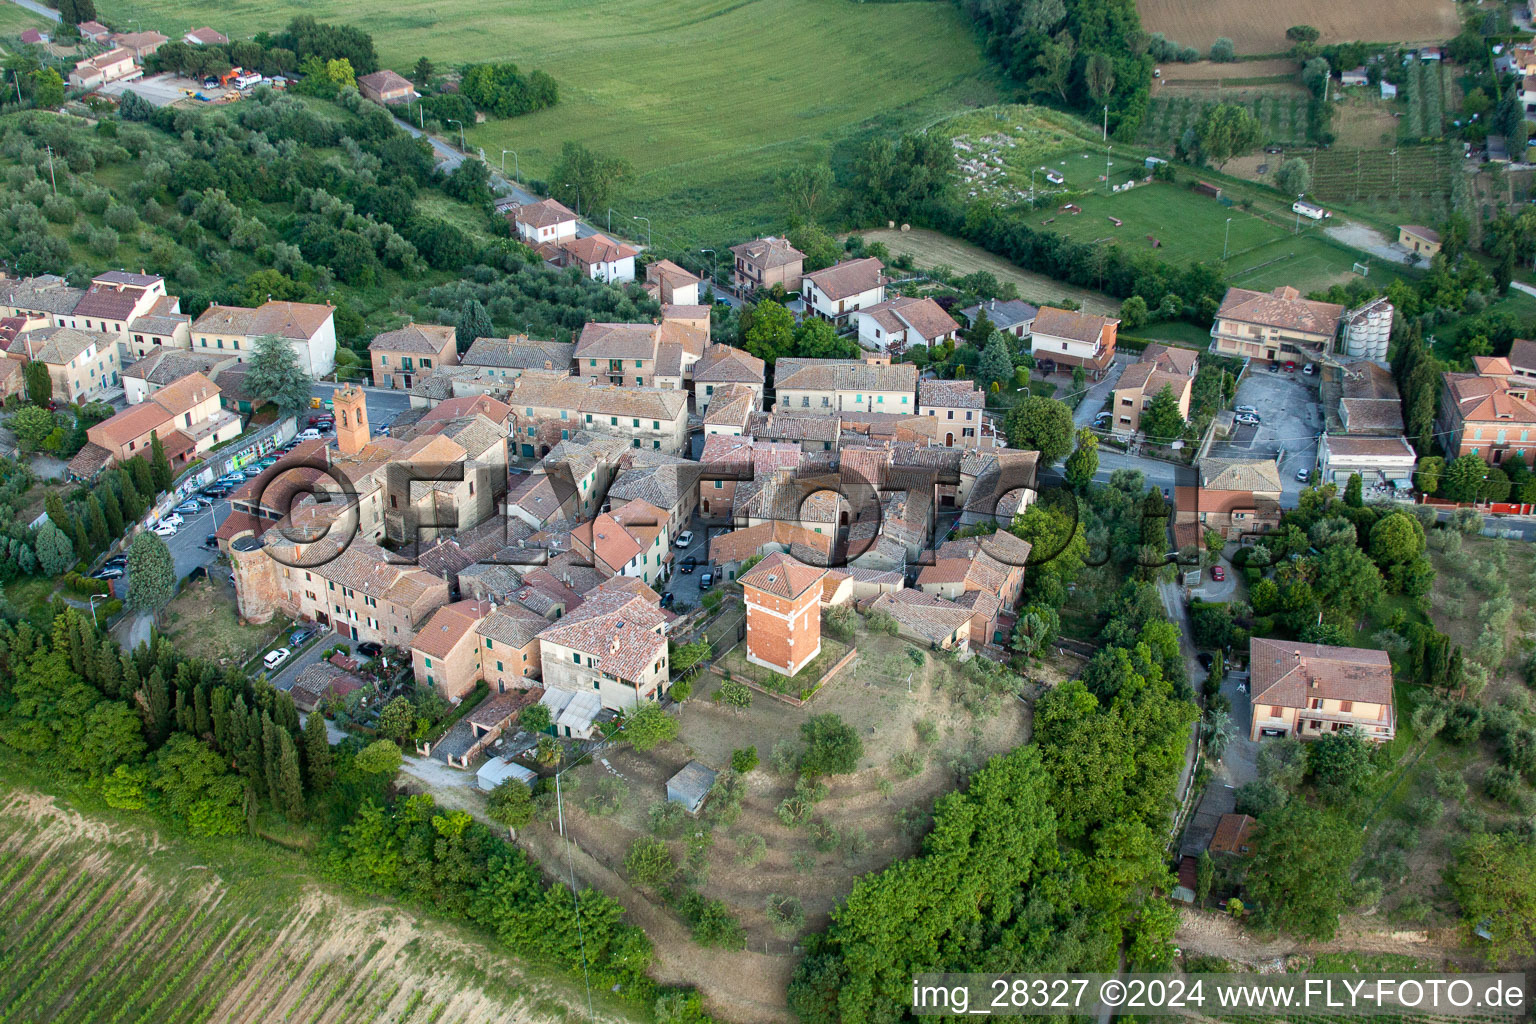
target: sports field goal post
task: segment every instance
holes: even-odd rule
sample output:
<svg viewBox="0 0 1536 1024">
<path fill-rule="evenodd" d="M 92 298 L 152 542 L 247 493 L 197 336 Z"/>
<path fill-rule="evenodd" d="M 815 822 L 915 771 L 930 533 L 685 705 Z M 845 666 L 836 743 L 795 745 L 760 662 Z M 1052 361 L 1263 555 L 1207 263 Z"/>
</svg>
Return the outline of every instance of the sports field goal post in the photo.
<svg viewBox="0 0 1536 1024">
<path fill-rule="evenodd" d="M 1363 277 L 1368 276 L 1369 270 L 1369 266 L 1367 263 L 1355 262 L 1352 268 L 1354 272 Z"/>
</svg>

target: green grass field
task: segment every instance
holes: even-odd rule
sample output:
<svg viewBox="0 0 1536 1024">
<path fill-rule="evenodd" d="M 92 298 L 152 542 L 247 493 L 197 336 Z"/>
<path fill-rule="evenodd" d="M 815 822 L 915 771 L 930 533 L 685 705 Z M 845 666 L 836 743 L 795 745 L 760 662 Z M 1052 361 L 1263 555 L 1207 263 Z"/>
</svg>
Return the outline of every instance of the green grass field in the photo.
<svg viewBox="0 0 1536 1024">
<path fill-rule="evenodd" d="M 1186 130 L 1194 127 L 1207 107 L 1220 103 L 1244 106 L 1264 128 L 1265 143 L 1296 144 L 1305 140 L 1307 124 L 1307 100 L 1300 92 L 1271 90 L 1215 94 L 1197 93 L 1181 95 L 1168 93 L 1151 100 L 1139 139 L 1142 144 L 1163 155 L 1171 155 Z"/>
<path fill-rule="evenodd" d="M 2 2 L 0 6 L 0 36 L 15 36 L 30 28 L 36 28 L 47 31 L 53 25 L 52 22 L 9 2 Z"/>
<path fill-rule="evenodd" d="M 232 39 L 280 28 L 294 13 L 358 25 L 373 34 L 383 63 L 406 72 L 422 54 L 444 66 L 475 61 L 510 60 L 551 73 L 561 88 L 559 105 L 534 115 L 472 127 L 467 138 L 499 164 L 503 148 L 514 149 L 524 178 L 547 174 L 565 140 L 573 140 L 629 161 L 635 173 L 613 218 L 644 238 L 631 216 L 651 217 L 657 247 L 736 242 L 753 231 L 782 227 L 783 214 L 772 185 L 780 171 L 851 137 L 926 124 L 968 106 L 990 104 L 997 96 L 976 44 L 955 8 L 947 3 L 858 4 L 845 0 L 686 0 L 682 3 L 648 0 L 616 5 L 589 0 L 441 0 L 432 4 L 389 7 L 329 0 L 300 4 L 275 0 L 242 0 L 211 11 L 193 0 L 102 0 L 101 15 L 120 22 L 138 19 L 171 35 L 211 20 Z"/>
</svg>

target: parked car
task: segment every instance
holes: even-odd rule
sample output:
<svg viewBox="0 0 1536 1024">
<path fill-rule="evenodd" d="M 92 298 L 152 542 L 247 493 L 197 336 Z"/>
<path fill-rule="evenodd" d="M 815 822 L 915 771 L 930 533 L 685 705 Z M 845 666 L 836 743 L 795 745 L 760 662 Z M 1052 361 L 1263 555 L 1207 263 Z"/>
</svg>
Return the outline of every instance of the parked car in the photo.
<svg viewBox="0 0 1536 1024">
<path fill-rule="evenodd" d="M 299 440 L 303 441 L 318 440 L 320 437 L 320 433 L 317 429 L 312 428 L 302 431 L 298 436 Z"/>
<path fill-rule="evenodd" d="M 1236 423 L 1244 425 L 1258 425 L 1261 421 L 1257 415 L 1249 414 L 1241 414 L 1234 417 Z"/>
<path fill-rule="evenodd" d="M 672 606 L 674 601 L 674 595 L 669 591 L 662 594 L 658 605 L 662 608 L 668 608 Z"/>
<path fill-rule="evenodd" d="M 203 543 L 203 547 L 211 549 L 217 547 L 218 540 L 216 534 L 207 534 Z"/>
<path fill-rule="evenodd" d="M 201 506 L 195 501 L 186 501 L 175 507 L 175 512 L 182 515 L 195 515 L 201 511 Z"/>
<path fill-rule="evenodd" d="M 1101 427 L 1107 426 L 1112 420 L 1113 416 L 1111 412 L 1104 411 L 1097 414 L 1094 418 L 1093 422 L 1094 426 Z"/>
<path fill-rule="evenodd" d="M 308 422 L 309 426 L 315 426 L 323 422 L 334 422 L 334 415 L 323 413 L 309 415 Z"/>
<path fill-rule="evenodd" d="M 125 568 L 118 566 L 105 566 L 91 574 L 91 578 L 104 581 L 122 578 L 125 574 Z"/>
<path fill-rule="evenodd" d="M 297 647 L 301 646 L 314 636 L 317 631 L 312 628 L 306 627 L 302 627 L 293 631 L 289 637 L 289 642 L 293 647 Z"/>
<path fill-rule="evenodd" d="M 1286 361 L 1284 364 L 1285 371 L 1289 373 L 1294 373 L 1297 368 L 1297 364 L 1293 361 Z"/>
<path fill-rule="evenodd" d="M 688 556 L 682 560 L 681 568 L 681 572 L 685 574 L 691 574 L 695 569 L 697 565 L 697 560 L 695 556 Z"/>
<path fill-rule="evenodd" d="M 1313 375 L 1316 371 L 1315 365 L 1310 363 L 1303 366 L 1303 373 L 1307 375 Z"/>
<path fill-rule="evenodd" d="M 679 534 L 674 543 L 675 547 L 679 549 L 685 549 L 690 546 L 694 538 L 694 533 L 690 530 L 684 530 Z"/>
<path fill-rule="evenodd" d="M 1240 404 L 1234 407 L 1234 413 L 1241 414 L 1257 415 L 1258 411 L 1255 406 L 1244 404 Z"/>
<path fill-rule="evenodd" d="M 706 571 L 701 575 L 699 588 L 701 592 L 710 590 L 713 584 L 714 578 L 714 574 L 710 571 Z"/>
<path fill-rule="evenodd" d="M 227 496 L 231 492 L 228 488 L 216 483 L 203 488 L 199 493 L 211 499 L 221 499 Z"/>
<path fill-rule="evenodd" d="M 177 527 L 173 525 L 163 523 L 153 528 L 154 534 L 163 538 L 173 536 L 177 533 Z"/>
<path fill-rule="evenodd" d="M 174 511 L 161 517 L 159 521 L 158 525 L 170 525 L 180 527 L 184 522 L 183 516 Z"/>
<path fill-rule="evenodd" d="M 383 652 L 383 645 L 373 641 L 365 641 L 356 645 L 356 652 L 370 658 L 377 657 Z"/>
<path fill-rule="evenodd" d="M 1308 482 L 1310 479 L 1310 470 L 1303 468 L 1296 471 L 1296 479 L 1300 482 Z"/>
<path fill-rule="evenodd" d="M 322 435 L 332 433 L 334 429 L 334 423 L 330 421 L 323 421 L 319 423 L 315 429 Z"/>
<path fill-rule="evenodd" d="M 1223 582 L 1225 578 L 1224 567 L 1217 565 L 1211 568 L 1210 573 L 1213 580 L 1217 582 Z"/>
<path fill-rule="evenodd" d="M 291 653 L 289 649 L 285 647 L 270 651 L 263 659 L 263 664 L 267 670 L 272 670 L 287 660 Z"/>
<path fill-rule="evenodd" d="M 1199 663 L 1205 670 L 1209 671 L 1213 664 L 1213 655 L 1207 652 L 1200 652 L 1197 656 Z"/>
<path fill-rule="evenodd" d="M 127 557 L 124 553 L 107 559 L 103 564 L 103 568 L 118 567 L 124 567 L 127 561 Z"/>
<path fill-rule="evenodd" d="M 1268 368 L 1269 372 L 1274 373 L 1278 373 L 1280 369 L 1280 364 L 1272 362 L 1268 364 Z"/>
</svg>

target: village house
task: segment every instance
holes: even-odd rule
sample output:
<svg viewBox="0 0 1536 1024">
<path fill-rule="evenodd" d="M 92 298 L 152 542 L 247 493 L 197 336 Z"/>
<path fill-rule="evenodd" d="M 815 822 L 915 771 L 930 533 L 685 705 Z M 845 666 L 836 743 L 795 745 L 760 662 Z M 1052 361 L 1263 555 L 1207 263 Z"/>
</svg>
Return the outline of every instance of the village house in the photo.
<svg viewBox="0 0 1536 1024">
<path fill-rule="evenodd" d="M 1031 350 L 1037 364 L 1050 361 L 1058 370 L 1082 367 L 1092 379 L 1098 379 L 1113 361 L 1119 320 L 1081 312 L 1064 310 L 1049 306 L 1040 308 L 1031 328 Z"/>
<path fill-rule="evenodd" d="M 318 661 L 304 668 L 295 679 L 290 691 L 295 707 L 300 711 L 308 713 L 328 705 L 333 701 L 344 702 L 348 695 L 367 688 L 368 684 L 355 674 L 330 661 Z"/>
<path fill-rule="evenodd" d="M 750 480 L 754 474 L 753 453 L 757 443 L 749 437 L 706 434 L 700 462 L 703 471 L 700 483 L 700 514 L 704 519 L 718 522 L 729 520 L 733 508 L 737 481 Z M 797 446 L 794 450 L 798 457 L 799 450 Z"/>
<path fill-rule="evenodd" d="M 803 275 L 801 283 L 801 294 L 808 312 L 840 325 L 846 322 L 851 314 L 861 309 L 881 303 L 885 300 L 885 286 L 888 280 L 883 272 L 885 266 L 876 258 L 869 257 L 860 259 L 844 261 L 831 267 Z"/>
<path fill-rule="evenodd" d="M 721 344 L 710 344 L 692 368 L 695 409 L 701 416 L 707 412 L 718 389 L 729 386 L 750 391 L 753 397 L 751 404 L 754 409 L 760 408 L 766 377 L 764 360 L 740 349 Z"/>
<path fill-rule="evenodd" d="M 801 292 L 804 254 L 796 249 L 783 237 L 765 237 L 732 247 L 733 264 L 732 283 L 736 288 L 748 294 L 758 289 L 771 289 L 776 285 L 782 286 L 783 290 L 791 295 Z"/>
<path fill-rule="evenodd" d="M 903 589 L 877 596 L 869 606 L 869 612 L 886 614 L 895 621 L 900 635 L 929 649 L 969 653 L 973 630 L 972 621 L 976 614 L 972 609 L 938 596 L 912 589 Z"/>
<path fill-rule="evenodd" d="M 1398 244 L 1408 252 L 1419 255 L 1426 261 L 1439 253 L 1441 248 L 1441 238 L 1438 232 L 1433 229 L 1416 225 L 1404 225 L 1399 228 Z"/>
<path fill-rule="evenodd" d="M 1017 339 L 1030 337 L 1033 323 L 1039 312 L 1038 308 L 1021 300 L 1002 300 L 992 299 L 979 304 L 964 308 L 961 312 L 969 324 L 974 325 L 983 311 L 996 329 Z"/>
<path fill-rule="evenodd" d="M 105 43 L 111 35 L 111 31 L 106 25 L 94 20 L 88 20 L 79 23 L 76 27 L 82 39 L 94 43 Z"/>
<path fill-rule="evenodd" d="M 1530 466 L 1536 458 L 1536 404 L 1531 393 L 1536 387 L 1536 378 L 1516 373 L 1508 357 L 1476 357 L 1474 373 L 1445 373 L 1436 427 L 1441 445 L 1449 458 L 1474 453 L 1495 467 L 1510 459 L 1518 459 Z"/>
<path fill-rule="evenodd" d="M 438 608 L 411 642 L 412 665 L 417 681 L 433 688 L 455 705 L 483 680 L 495 695 L 531 687 L 541 674 L 538 634 L 550 624 L 549 620 L 515 602 L 498 606 L 494 600 L 467 599 Z"/>
<path fill-rule="evenodd" d="M 515 378 L 529 372 L 539 372 L 562 376 L 570 374 L 574 358 L 574 344 L 548 341 L 535 341 L 522 334 L 506 338 L 476 338 L 459 360 L 462 365 L 486 369 L 494 377 Z"/>
<path fill-rule="evenodd" d="M 190 46 L 219 45 L 227 45 L 229 41 L 228 37 L 207 26 L 190 30 L 183 35 L 182 41 Z"/>
<path fill-rule="evenodd" d="M 220 370 L 235 364 L 232 355 L 219 359 L 176 350 L 159 350 L 134 363 L 121 372 L 127 402 L 130 406 L 141 403 L 162 389 L 194 373 L 203 375 L 216 384 Z"/>
<path fill-rule="evenodd" d="M 1000 617 L 1013 611 L 1021 593 L 1030 545 L 1004 530 L 991 537 L 954 540 L 944 543 L 935 553 L 931 563 L 922 567 L 917 579 L 917 588 L 925 593 L 952 601 L 972 611 L 970 643 L 978 647 L 1007 641 L 999 630 Z"/>
<path fill-rule="evenodd" d="M 842 421 L 839 413 L 830 408 L 824 409 L 797 408 L 794 412 L 785 411 L 753 413 L 746 434 L 760 441 L 792 445 L 806 452 L 835 451 L 840 446 Z"/>
<path fill-rule="evenodd" d="M 449 326 L 412 323 L 378 335 L 369 344 L 374 387 L 410 390 L 416 374 L 459 363 L 455 327 Z"/>
<path fill-rule="evenodd" d="M 1395 487 L 1400 490 L 1410 490 L 1417 460 L 1415 450 L 1403 436 L 1324 435 L 1319 440 L 1318 461 L 1319 483 L 1336 483 L 1342 490 L 1351 475 L 1360 474 L 1363 484 Z"/>
<path fill-rule="evenodd" d="M 58 310 L 52 314 L 52 322 L 58 326 L 118 334 L 119 356 L 124 363 L 141 358 L 160 348 L 191 349 L 190 316 L 181 313 L 179 297 L 166 295 L 164 279 L 156 275 L 112 271 L 96 276 L 68 312 Z"/>
<path fill-rule="evenodd" d="M 803 564 L 785 553 L 772 553 L 739 578 L 746 605 L 746 637 L 745 658 L 751 663 L 792 677 L 821 652 L 821 628 L 820 607 L 825 569 Z"/>
<path fill-rule="evenodd" d="M 809 410 L 820 414 L 846 409 L 911 414 L 916 408 L 917 368 L 911 364 L 891 364 L 888 358 L 871 356 L 864 360 L 806 359 L 796 358 L 779 359 L 775 366 L 777 400 L 775 412 L 786 413 Z"/>
<path fill-rule="evenodd" d="M 574 348 L 577 376 L 616 385 L 681 389 L 709 345 L 707 316 L 702 322 L 690 316 L 665 316 L 655 323 L 587 323 Z M 686 310 L 694 307 L 671 307 Z"/>
<path fill-rule="evenodd" d="M 924 379 L 918 382 L 918 414 L 940 421 L 943 447 L 990 448 L 996 444 L 996 435 L 985 415 L 985 397 L 974 381 L 961 379 L 954 380 Z"/>
<path fill-rule="evenodd" d="M 9 353 L 25 362 L 37 361 L 46 365 L 53 383 L 53 397 L 60 403 L 82 403 L 105 398 L 113 390 L 120 387 L 120 365 L 116 336 L 96 331 L 79 330 L 66 327 L 46 327 L 18 334 L 11 343 Z"/>
<path fill-rule="evenodd" d="M 1277 463 L 1273 460 L 1207 459 L 1198 466 L 1200 483 L 1198 487 L 1175 487 L 1175 524 L 1199 523 L 1207 530 L 1215 530 L 1230 540 L 1238 540 L 1245 536 L 1270 531 L 1279 527 L 1281 485 Z"/>
<path fill-rule="evenodd" d="M 670 687 L 667 629 L 670 617 L 659 608 L 659 596 L 645 587 L 640 592 L 609 583 L 589 593 L 581 606 L 538 635 L 546 696 L 557 689 L 573 694 L 595 694 L 603 708 L 629 712 L 664 695 Z"/>
<path fill-rule="evenodd" d="M 153 55 L 161 46 L 170 41 L 168 37 L 156 31 L 138 31 L 131 33 L 116 33 L 110 36 L 110 40 L 115 46 L 129 50 L 135 59 L 142 62 L 144 58 Z"/>
<path fill-rule="evenodd" d="M 1180 418 L 1188 420 L 1193 381 L 1198 369 L 1198 356 L 1194 351 L 1155 344 L 1148 346 L 1141 360 L 1126 367 L 1114 385 L 1113 406 L 1113 428 L 1116 433 L 1134 433 L 1139 431 L 1141 415 L 1164 387 L 1168 388 L 1177 402 Z"/>
<path fill-rule="evenodd" d="M 193 347 L 200 352 L 233 351 L 238 362 L 244 362 L 253 351 L 256 338 L 268 335 L 279 336 L 289 342 L 302 369 L 312 377 L 321 377 L 334 371 L 336 344 L 333 307 L 328 305 L 269 300 L 258 308 L 212 305 L 192 324 Z"/>
<path fill-rule="evenodd" d="M 670 260 L 662 259 L 645 265 L 645 291 L 663 305 L 695 306 L 699 304 L 701 279 Z"/>
<path fill-rule="evenodd" d="M 722 384 L 709 398 L 709 404 L 703 415 L 704 432 L 706 437 L 716 434 L 739 436 L 748 433 L 753 416 L 758 411 L 759 395 L 749 385 L 735 384 Z"/>
<path fill-rule="evenodd" d="M 641 500 L 665 511 L 667 516 L 666 544 L 671 544 L 688 525 L 699 503 L 701 474 L 705 468 L 699 463 L 645 449 L 633 449 L 624 452 L 620 460 L 621 469 L 607 489 L 607 499 L 616 508 L 623 502 Z"/>
<path fill-rule="evenodd" d="M 746 561 L 754 557 L 783 552 L 797 561 L 813 567 L 825 567 L 831 562 L 834 537 L 830 534 L 816 532 L 791 523 L 774 521 L 715 535 L 709 540 L 708 561 L 723 581 L 730 582 L 736 579 Z"/>
<path fill-rule="evenodd" d="M 84 293 L 84 289 L 74 288 L 62 277 L 55 275 L 40 275 L 35 277 L 0 279 L 0 311 L 6 317 L 24 317 L 29 320 L 42 319 L 49 324 L 59 326 L 53 318 L 57 315 L 70 316 Z"/>
<path fill-rule="evenodd" d="M 241 434 L 241 418 L 221 408 L 219 387 L 201 373 L 193 372 L 159 388 L 146 399 L 87 429 L 88 442 L 71 462 L 71 473 L 86 480 L 105 467 L 150 452 L 152 435 L 158 437 L 172 466 L 185 463 L 214 446 Z"/>
<path fill-rule="evenodd" d="M 666 574 L 671 561 L 667 511 L 638 498 L 620 504 L 615 502 L 613 509 L 574 527 L 570 533 L 572 552 L 586 559 L 606 577 L 628 576 L 642 581 L 648 586 L 658 583 Z"/>
<path fill-rule="evenodd" d="M 383 69 L 357 78 L 357 88 L 364 98 L 381 105 L 389 105 L 411 101 L 418 98 L 418 94 L 412 83 L 407 79 L 390 69 Z"/>
<path fill-rule="evenodd" d="M 639 250 L 625 243 L 617 241 L 601 233 L 594 233 L 589 236 L 568 238 L 559 243 L 553 262 L 560 266 L 578 268 L 586 278 L 611 284 L 629 283 L 635 280 L 635 260 Z"/>
<path fill-rule="evenodd" d="M 854 312 L 850 320 L 857 325 L 859 342 L 864 348 L 893 353 L 902 353 L 915 346 L 930 347 L 955 339 L 960 326 L 934 299 L 898 296 Z"/>
<path fill-rule="evenodd" d="M 578 216 L 558 201 L 551 198 L 534 203 L 525 204 L 514 208 L 509 215 L 520 239 L 530 246 L 558 243 L 577 236 Z"/>
<path fill-rule="evenodd" d="M 1252 710 L 1251 740 L 1275 736 L 1311 739 L 1354 727 L 1368 740 L 1379 743 L 1389 741 L 1396 735 L 1392 669 L 1388 655 L 1384 651 L 1322 645 L 1252 637 L 1249 656 Z"/>
<path fill-rule="evenodd" d="M 122 47 L 116 47 L 105 52 L 78 62 L 67 78 L 71 89 L 94 90 L 105 84 L 128 78 L 140 73 L 132 52 Z"/>
<path fill-rule="evenodd" d="M 521 519 L 537 529 L 552 518 L 589 519 L 601 505 L 624 452 L 630 449 L 621 439 L 594 435 L 577 430 L 569 439 L 559 441 L 542 459 L 525 480 L 507 495 L 507 514 Z"/>
<path fill-rule="evenodd" d="M 1268 293 L 1238 288 L 1229 288 L 1216 314 L 1211 331 L 1211 351 L 1217 354 L 1266 361 L 1315 361 L 1330 352 L 1344 314 L 1342 305 L 1301 299 L 1297 288 L 1281 286 Z"/>
</svg>

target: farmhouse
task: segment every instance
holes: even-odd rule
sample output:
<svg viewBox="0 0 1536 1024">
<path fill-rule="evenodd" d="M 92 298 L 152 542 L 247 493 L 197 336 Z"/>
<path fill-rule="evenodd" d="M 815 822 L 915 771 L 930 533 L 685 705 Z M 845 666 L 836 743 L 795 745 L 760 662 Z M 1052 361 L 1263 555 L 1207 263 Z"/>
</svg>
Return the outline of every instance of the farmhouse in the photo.
<svg viewBox="0 0 1536 1024">
<path fill-rule="evenodd" d="M 138 71 L 133 54 L 125 48 L 117 47 L 96 56 L 80 61 L 69 75 L 69 84 L 72 89 L 93 90 L 105 84 L 132 76 Z"/>
<path fill-rule="evenodd" d="M 392 70 L 384 69 L 357 78 L 357 88 L 364 98 L 382 105 L 388 105 L 412 100 L 418 97 L 417 92 L 410 81 Z"/>
<path fill-rule="evenodd" d="M 1041 307 L 1032 325 L 1031 350 L 1037 362 L 1052 361 L 1060 368 L 1082 367 L 1094 379 L 1099 378 L 1113 361 L 1119 320 L 1080 312 L 1048 307 Z"/>
<path fill-rule="evenodd" d="M 884 302 L 887 279 L 883 273 L 884 266 L 880 260 L 871 257 L 840 262 L 832 267 L 805 275 L 802 280 L 802 296 L 809 312 L 838 324 L 844 323 L 852 312 Z"/>
<path fill-rule="evenodd" d="M 646 265 L 645 270 L 645 291 L 663 305 L 695 305 L 699 303 L 701 279 L 670 260 L 662 259 Z"/>
<path fill-rule="evenodd" d="M 568 238 L 560 243 L 555 261 L 559 266 L 574 266 L 590 279 L 610 283 L 627 283 L 635 280 L 635 259 L 639 250 L 600 233 L 595 233 L 586 237 Z"/>
<path fill-rule="evenodd" d="M 509 216 L 520 238 L 529 245 L 537 246 L 546 243 L 556 243 L 576 236 L 578 219 L 576 214 L 555 199 L 549 198 L 536 203 L 525 204 L 514 208 Z"/>
<path fill-rule="evenodd" d="M 777 397 L 776 412 L 814 411 L 821 413 L 844 409 L 909 414 L 913 412 L 918 370 L 913 364 L 891 365 L 888 359 L 869 357 L 865 361 L 791 358 L 778 360 L 775 367 Z"/>
<path fill-rule="evenodd" d="M 732 280 L 735 287 L 747 293 L 760 288 L 770 289 L 779 284 L 787 292 L 793 294 L 801 291 L 804 254 L 797 250 L 784 237 L 766 237 L 731 247 L 734 260 Z"/>
<path fill-rule="evenodd" d="M 1297 288 L 1281 286 L 1268 293 L 1230 287 L 1216 314 L 1211 331 L 1212 351 L 1219 354 L 1269 361 L 1297 358 L 1316 360 L 1330 351 L 1344 313 L 1341 305 L 1301 299 Z"/>
<path fill-rule="evenodd" d="M 1387 742 L 1396 734 L 1391 660 L 1381 651 L 1258 638 L 1250 639 L 1250 665 L 1253 714 L 1249 739 L 1275 736 L 1314 739 L 1326 734 L 1354 727 L 1372 742 Z"/>
</svg>

